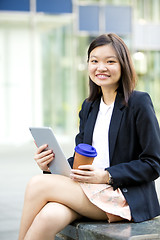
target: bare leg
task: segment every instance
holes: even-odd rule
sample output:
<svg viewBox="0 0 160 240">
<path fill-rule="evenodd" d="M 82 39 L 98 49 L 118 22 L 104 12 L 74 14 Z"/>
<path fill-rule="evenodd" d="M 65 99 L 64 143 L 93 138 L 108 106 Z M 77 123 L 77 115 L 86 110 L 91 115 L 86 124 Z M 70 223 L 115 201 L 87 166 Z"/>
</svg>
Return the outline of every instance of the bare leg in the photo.
<svg viewBox="0 0 160 240">
<path fill-rule="evenodd" d="M 51 203 L 47 203 L 39 213 L 34 220 L 25 237 L 25 240 L 31 240 L 29 239 L 40 240 L 48 240 L 52 239 L 53 240 L 57 232 L 59 232 L 71 222 L 80 217 L 81 216 L 74 211 L 67 207 L 63 205 L 58 203 L 50 202 Z"/>
<path fill-rule="evenodd" d="M 62 176 L 45 174 L 47 175 L 40 175 L 32 178 L 27 188 L 25 196 L 24 205 L 21 222 L 20 232 L 19 236 L 19 240 L 23 239 L 28 231 L 37 215 L 45 205 L 49 202 L 53 202 L 60 203 L 64 205 L 78 213 L 83 216 L 89 217 L 89 218 L 102 220 L 107 219 L 106 214 L 101 210 L 90 202 L 77 182 L 75 182 L 69 178 Z"/>
</svg>

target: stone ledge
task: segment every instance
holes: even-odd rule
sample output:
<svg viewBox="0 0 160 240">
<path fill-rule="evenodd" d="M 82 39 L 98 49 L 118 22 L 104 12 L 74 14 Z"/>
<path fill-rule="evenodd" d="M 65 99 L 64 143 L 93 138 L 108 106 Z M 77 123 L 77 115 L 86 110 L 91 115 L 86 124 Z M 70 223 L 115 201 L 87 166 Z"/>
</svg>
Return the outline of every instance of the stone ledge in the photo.
<svg viewBox="0 0 160 240">
<path fill-rule="evenodd" d="M 160 216 L 152 220 L 147 221 L 140 223 L 135 223 L 121 222 L 113 223 L 109 224 L 105 222 L 97 222 L 81 221 L 77 221 L 69 225 L 62 231 L 58 234 L 56 236 L 55 240 L 109 240 L 160 240 Z"/>
</svg>

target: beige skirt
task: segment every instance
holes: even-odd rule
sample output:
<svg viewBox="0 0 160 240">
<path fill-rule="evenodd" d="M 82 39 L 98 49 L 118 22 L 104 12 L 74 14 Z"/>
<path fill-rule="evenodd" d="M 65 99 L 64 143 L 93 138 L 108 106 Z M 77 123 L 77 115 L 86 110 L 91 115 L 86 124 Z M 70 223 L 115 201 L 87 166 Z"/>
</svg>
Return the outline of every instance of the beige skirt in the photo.
<svg viewBox="0 0 160 240">
<path fill-rule="evenodd" d="M 129 206 L 124 197 L 120 189 L 118 189 L 114 191 L 112 187 L 110 185 L 106 184 L 94 184 L 84 183 L 80 183 L 80 185 L 86 195 L 91 202 L 99 208 L 103 210 L 107 215 L 109 223 L 110 222 L 122 221 L 124 219 L 131 221 L 131 212 Z"/>
</svg>

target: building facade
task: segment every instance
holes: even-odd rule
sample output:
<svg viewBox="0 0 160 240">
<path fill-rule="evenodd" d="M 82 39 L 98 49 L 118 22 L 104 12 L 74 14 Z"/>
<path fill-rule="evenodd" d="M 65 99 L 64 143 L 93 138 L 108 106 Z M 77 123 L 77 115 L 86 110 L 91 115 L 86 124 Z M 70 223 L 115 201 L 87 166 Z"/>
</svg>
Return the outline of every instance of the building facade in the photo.
<svg viewBox="0 0 160 240">
<path fill-rule="evenodd" d="M 68 0 L 48 0 L 44 1 L 40 0 L 26 0 L 22 1 L 18 0 L 13 0 L 11 5 L 10 0 L 1 0 L 0 5 L 0 105 L 1 112 L 0 125 L 0 144 L 27 141 L 30 137 L 28 129 L 29 126 L 51 126 L 58 135 L 64 135 L 73 137 L 78 128 L 78 112 L 82 102 L 88 93 L 87 60 L 87 47 L 92 39 L 102 33 L 109 32 L 114 32 L 122 37 L 130 49 L 138 77 L 137 89 L 148 92 L 151 96 L 153 101 L 158 119 L 160 120 L 160 40 L 160 0 L 102 0 L 96 1 L 92 0 L 88 1 Z"/>
</svg>

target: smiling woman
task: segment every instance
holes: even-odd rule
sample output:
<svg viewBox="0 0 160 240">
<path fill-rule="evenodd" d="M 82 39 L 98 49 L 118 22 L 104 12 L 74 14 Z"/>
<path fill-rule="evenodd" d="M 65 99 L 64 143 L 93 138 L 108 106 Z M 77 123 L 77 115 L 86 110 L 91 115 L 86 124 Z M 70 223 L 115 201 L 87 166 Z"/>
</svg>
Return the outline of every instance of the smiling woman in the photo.
<svg viewBox="0 0 160 240">
<path fill-rule="evenodd" d="M 97 156 L 95 157 L 92 165 L 81 165 L 76 169 L 72 169 L 70 177 L 66 177 L 54 174 L 48 174 L 50 170 L 47 165 L 54 160 L 54 152 L 44 151 L 46 145 L 40 146 L 37 150 L 34 158 L 38 165 L 46 174 L 42 175 L 33 177 L 27 186 L 19 236 L 19 240 L 39 240 L 54 239 L 55 235 L 67 225 L 76 219 L 83 217 L 89 218 L 93 220 L 105 220 L 108 222 L 112 222 L 124 220 L 130 221 L 141 222 L 155 217 L 160 214 L 160 208 L 155 187 L 154 180 L 158 178 L 160 174 L 160 129 L 155 114 L 152 102 L 148 94 L 143 92 L 134 91 L 135 83 L 135 73 L 127 46 L 117 35 L 112 34 L 98 36 L 91 44 L 88 51 L 88 66 L 90 89 L 89 97 L 83 102 L 81 110 L 79 114 L 80 120 L 80 125 L 79 132 L 76 137 L 76 145 L 83 143 L 93 145 L 97 151 Z M 69 163 L 73 168 L 74 156 L 68 159 Z"/>
</svg>

